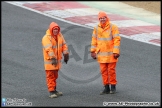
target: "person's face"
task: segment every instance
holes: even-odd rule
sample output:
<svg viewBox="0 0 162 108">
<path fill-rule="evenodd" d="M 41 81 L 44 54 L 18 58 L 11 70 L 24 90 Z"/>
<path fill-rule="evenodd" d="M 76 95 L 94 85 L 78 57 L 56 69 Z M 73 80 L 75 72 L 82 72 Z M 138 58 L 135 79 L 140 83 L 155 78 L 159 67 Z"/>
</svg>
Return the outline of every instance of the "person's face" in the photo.
<svg viewBox="0 0 162 108">
<path fill-rule="evenodd" d="M 59 31 L 59 29 L 58 28 L 54 28 L 53 30 L 53 34 L 56 35 L 58 35 Z"/>
<path fill-rule="evenodd" d="M 99 18 L 100 23 L 103 24 L 106 22 L 107 18 L 107 17 L 104 16 L 104 17 Z"/>
</svg>

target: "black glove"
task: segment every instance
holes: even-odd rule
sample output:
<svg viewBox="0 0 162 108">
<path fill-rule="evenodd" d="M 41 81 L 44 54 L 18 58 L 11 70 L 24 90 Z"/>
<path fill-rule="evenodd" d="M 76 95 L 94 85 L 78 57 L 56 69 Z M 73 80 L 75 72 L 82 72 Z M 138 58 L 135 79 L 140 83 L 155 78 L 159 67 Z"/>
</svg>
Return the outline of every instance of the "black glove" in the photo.
<svg viewBox="0 0 162 108">
<path fill-rule="evenodd" d="M 117 59 L 120 55 L 116 53 L 114 53 L 114 58 Z"/>
<path fill-rule="evenodd" d="M 91 53 L 91 57 L 94 59 L 96 59 L 96 53 L 92 52 Z"/>
<path fill-rule="evenodd" d="M 67 65 L 67 63 L 69 59 L 69 54 L 64 54 L 64 61 Z"/>
<path fill-rule="evenodd" d="M 51 61 L 52 59 L 52 65 L 55 65 L 56 66 L 58 62 L 56 58 L 52 58 Z"/>
</svg>

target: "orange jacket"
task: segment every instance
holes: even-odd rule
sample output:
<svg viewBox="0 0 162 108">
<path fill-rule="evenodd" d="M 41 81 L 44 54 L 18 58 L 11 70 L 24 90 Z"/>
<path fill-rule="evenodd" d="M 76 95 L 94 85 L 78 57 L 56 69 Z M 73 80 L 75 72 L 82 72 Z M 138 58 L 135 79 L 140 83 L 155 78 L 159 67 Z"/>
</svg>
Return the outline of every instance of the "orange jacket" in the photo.
<svg viewBox="0 0 162 108">
<path fill-rule="evenodd" d="M 114 58 L 113 53 L 117 53 L 118 55 L 120 52 L 120 48 L 119 50 L 120 45 L 120 41 L 121 37 L 119 35 L 118 27 L 115 25 L 110 23 L 109 21 L 109 19 L 105 25 L 105 28 L 104 29 L 102 28 L 100 23 L 95 27 L 94 28 L 92 35 L 91 47 L 90 50 L 91 52 L 95 52 L 97 55 L 97 59 L 99 63 L 109 63 L 116 62 L 119 60 Z"/>
<path fill-rule="evenodd" d="M 67 54 L 68 52 L 68 45 L 67 47 L 66 42 L 63 36 L 60 31 L 60 28 L 57 23 L 53 22 L 52 22 L 49 27 L 49 28 L 46 32 L 46 33 L 42 39 L 43 53 L 44 58 L 44 62 L 45 70 L 59 70 L 61 68 L 61 64 L 62 54 Z M 57 39 L 56 41 L 52 32 L 52 29 L 55 27 L 59 27 L 59 34 L 57 35 Z M 53 65 L 52 64 L 51 58 L 55 58 L 59 61 L 58 62 L 57 66 Z"/>
</svg>

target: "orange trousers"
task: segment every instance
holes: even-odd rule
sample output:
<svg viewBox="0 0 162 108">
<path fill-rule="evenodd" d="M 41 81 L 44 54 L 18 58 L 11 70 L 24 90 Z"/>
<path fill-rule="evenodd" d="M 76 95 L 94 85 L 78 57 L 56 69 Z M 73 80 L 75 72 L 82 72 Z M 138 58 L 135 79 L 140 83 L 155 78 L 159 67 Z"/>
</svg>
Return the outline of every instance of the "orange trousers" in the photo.
<svg viewBox="0 0 162 108">
<path fill-rule="evenodd" d="M 116 62 L 112 63 L 99 63 L 100 65 L 100 70 L 102 77 L 103 85 L 106 85 L 111 84 L 116 85 L 117 84 L 116 75 Z"/>
<path fill-rule="evenodd" d="M 46 82 L 49 93 L 50 91 L 54 91 L 56 88 L 57 82 L 56 81 L 58 77 L 58 70 L 45 70 L 46 72 Z"/>
</svg>

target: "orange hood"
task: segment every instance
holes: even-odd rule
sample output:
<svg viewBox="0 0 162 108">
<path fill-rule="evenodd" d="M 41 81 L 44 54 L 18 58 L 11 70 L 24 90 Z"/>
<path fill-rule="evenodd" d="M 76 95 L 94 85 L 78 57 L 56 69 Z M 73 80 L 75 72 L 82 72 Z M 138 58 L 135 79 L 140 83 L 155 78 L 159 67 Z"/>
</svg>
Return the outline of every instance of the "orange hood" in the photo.
<svg viewBox="0 0 162 108">
<path fill-rule="evenodd" d="M 60 32 L 60 28 L 58 24 L 54 22 L 51 22 L 50 26 L 49 24 L 49 29 L 46 31 L 50 32 L 51 35 L 54 36 L 53 34 L 53 30 L 56 26 L 57 27 L 59 28 L 59 32 Z M 59 34 L 59 33 L 58 32 L 58 34 Z"/>
<path fill-rule="evenodd" d="M 98 19 L 102 17 L 106 17 L 107 19 L 105 23 L 106 24 L 101 24 L 100 22 L 100 25 L 104 27 L 105 26 L 110 23 L 110 21 L 106 13 L 102 11 L 100 11 L 98 15 Z"/>
</svg>

